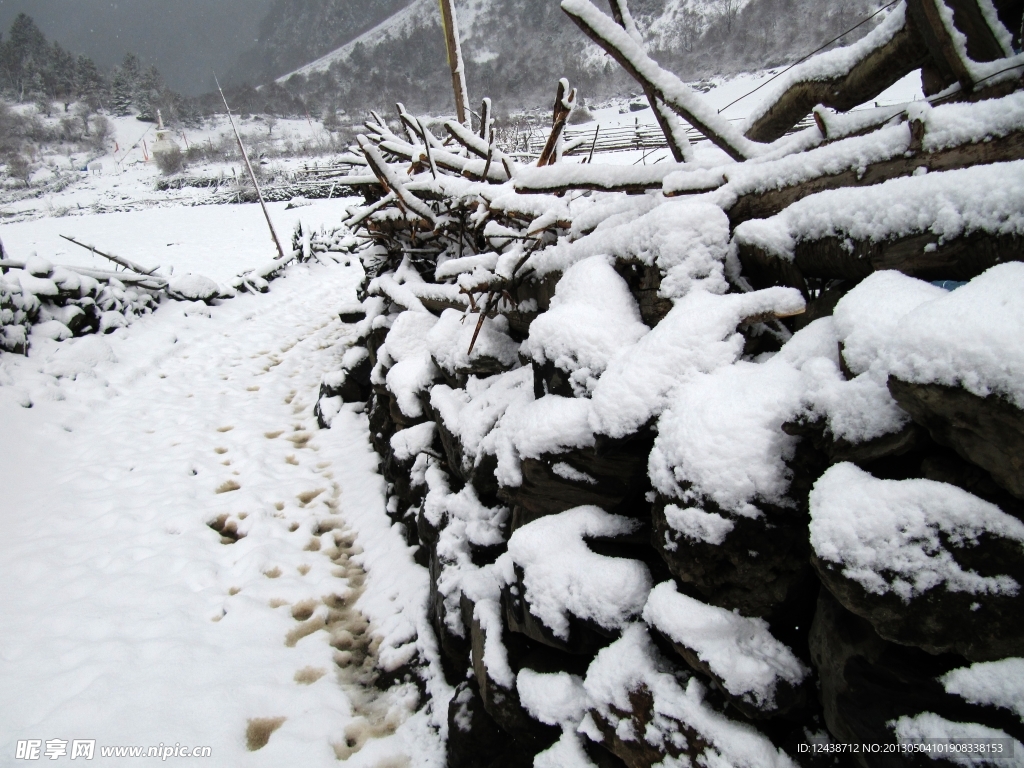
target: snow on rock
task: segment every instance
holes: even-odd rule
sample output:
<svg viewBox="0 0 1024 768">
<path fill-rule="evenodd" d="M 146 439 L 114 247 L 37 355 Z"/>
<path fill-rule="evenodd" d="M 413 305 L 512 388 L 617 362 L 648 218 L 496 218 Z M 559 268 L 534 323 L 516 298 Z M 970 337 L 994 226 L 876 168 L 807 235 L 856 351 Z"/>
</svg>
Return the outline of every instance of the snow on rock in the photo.
<svg viewBox="0 0 1024 768">
<path fill-rule="evenodd" d="M 588 701 L 582 678 L 565 672 L 541 673 L 524 667 L 517 675 L 516 685 L 521 703 L 534 719 L 549 725 L 571 724 L 575 727 L 582 719 L 588 708 Z"/>
<path fill-rule="evenodd" d="M 1007 398 L 1019 408 L 1024 408 L 1024 264 L 1014 262 L 994 266 L 955 291 L 938 295 L 932 301 L 922 304 L 902 319 L 884 354 L 889 370 L 900 379 L 916 383 L 932 383 L 963 388 L 981 397 L 996 394 Z"/>
<path fill-rule="evenodd" d="M 197 274 L 188 273 L 188 274 L 171 278 L 168 285 L 168 293 L 173 297 L 185 300 L 200 301 L 208 301 L 220 295 L 221 291 L 220 286 L 210 278 Z"/>
<path fill-rule="evenodd" d="M 396 460 L 403 462 L 411 461 L 419 454 L 428 450 L 434 441 L 437 429 L 435 422 L 425 422 L 397 432 L 391 437 L 390 442 Z"/>
<path fill-rule="evenodd" d="M 970 666 L 954 669 L 939 678 L 947 693 L 954 694 L 973 704 L 998 707 L 1011 711 L 1024 721 L 1024 658 L 1008 658 L 997 661 L 976 663 Z"/>
<path fill-rule="evenodd" d="M 524 351 L 537 363 L 550 362 L 570 375 L 570 381 L 577 394 L 585 394 L 591 391 L 615 354 L 633 344 L 649 330 L 641 320 L 639 311 L 626 283 L 615 270 L 609 256 L 587 257 L 571 266 L 559 281 L 548 311 L 542 314 L 531 323 L 529 338 L 523 344 Z"/>
<path fill-rule="evenodd" d="M 752 293 L 719 296 L 702 289 L 694 289 L 678 300 L 658 326 L 612 360 L 593 392 L 591 424 L 594 431 L 614 437 L 628 436 L 661 411 L 671 401 L 671 393 L 686 379 L 732 364 L 742 353 L 744 338 L 735 330 L 742 322 L 756 318 L 794 314 L 803 310 L 804 302 L 798 291 L 785 288 L 770 288 Z"/>
<path fill-rule="evenodd" d="M 924 479 L 880 480 L 848 462 L 832 466 L 816 483 L 810 495 L 810 540 L 816 556 L 862 586 L 866 592 L 880 595 L 892 592 L 905 603 L 935 589 L 979 595 L 1017 595 L 1021 585 L 1008 575 L 985 576 L 961 566 L 950 551 L 977 544 L 981 536 L 993 536 L 1011 540 L 1024 553 L 1024 523 L 1002 512 L 998 507 L 952 485 Z"/>
<path fill-rule="evenodd" d="M 538 519 L 515 531 L 508 542 L 508 552 L 512 560 L 523 572 L 524 596 L 531 613 L 543 622 L 560 639 L 569 640 L 569 615 L 594 622 L 607 630 L 618 630 L 641 612 L 651 587 L 651 579 L 647 566 L 638 561 L 597 555 L 586 544 L 584 538 L 614 537 L 633 533 L 639 525 L 637 521 L 608 513 L 597 507 L 579 507 Z"/>
<path fill-rule="evenodd" d="M 961 752 L 956 759 L 958 764 L 973 766 L 997 765 L 1018 768 L 1024 765 L 1024 744 L 1000 730 L 976 723 L 953 722 L 929 711 L 913 716 L 903 716 L 888 723 L 893 735 L 902 742 L 910 744 L 922 744 L 926 747 L 922 752 L 933 760 L 940 760 L 947 755 L 934 749 L 934 740 L 943 739 L 958 745 L 973 740 L 999 741 L 1007 756 L 1012 752 L 1013 757 L 995 758 L 991 755 L 978 752 Z"/>
<path fill-rule="evenodd" d="M 430 403 L 445 428 L 457 441 L 462 454 L 463 470 L 471 470 L 479 461 L 485 447 L 485 442 L 495 425 L 507 410 L 520 403 L 533 401 L 533 369 L 529 366 L 482 379 L 473 376 L 469 377 L 465 388 L 454 389 L 446 384 L 438 384 L 431 389 Z"/>
<path fill-rule="evenodd" d="M 872 187 L 829 190 L 803 198 L 772 218 L 747 221 L 736 227 L 733 238 L 741 245 L 756 247 L 781 259 L 792 261 L 798 242 L 829 237 L 877 242 L 918 234 L 930 233 L 943 242 L 975 232 L 1005 235 L 1024 235 L 1024 160 L 894 179 Z"/>
<path fill-rule="evenodd" d="M 709 499 L 725 512 L 749 518 L 761 516 L 755 500 L 781 506 L 791 506 L 787 496 L 790 476 L 785 461 L 792 456 L 798 439 L 782 431 L 782 424 L 793 420 L 804 411 L 805 378 L 801 367 L 827 367 L 827 373 L 837 380 L 836 347 L 828 318 L 811 324 L 793 337 L 778 355 L 762 364 L 740 362 L 694 377 L 676 390 L 668 408 L 659 421 L 659 433 L 650 456 L 649 472 L 654 488 L 665 496 L 698 506 L 701 499 Z"/>
<path fill-rule="evenodd" d="M 537 754 L 534 759 L 534 768 L 597 768 L 596 764 L 590 759 L 583 747 L 581 736 L 566 729 L 556 743 L 546 750 Z"/>
<path fill-rule="evenodd" d="M 452 375 L 480 369 L 489 373 L 508 369 L 517 365 L 519 345 L 508 336 L 509 322 L 502 314 L 492 318 L 486 316 L 474 343 L 479 314 L 469 314 L 453 309 L 446 309 L 427 336 L 426 347 L 437 366 Z M 469 349 L 472 342 L 473 348 L 470 354 Z"/>
<path fill-rule="evenodd" d="M 632 624 L 625 629 L 621 638 L 599 652 L 587 671 L 584 687 L 592 703 L 592 723 L 585 720 L 582 727 L 594 726 L 604 745 L 624 759 L 631 754 L 650 754 L 651 749 L 668 756 L 665 765 L 728 765 L 740 768 L 795 768 L 795 761 L 750 725 L 731 720 L 716 710 L 705 700 L 706 688 L 697 678 L 678 671 L 657 651 L 644 624 Z"/>
<path fill-rule="evenodd" d="M 423 406 L 419 393 L 427 391 L 439 373 L 430 355 L 426 340 L 438 319 L 427 312 L 407 311 L 400 314 L 394 322 L 387 336 L 384 346 L 386 354 L 396 363 L 386 373 L 386 381 L 389 389 L 394 395 L 403 414 L 410 418 L 417 418 L 423 416 Z"/>
<path fill-rule="evenodd" d="M 737 613 L 706 604 L 678 592 L 674 582 L 670 581 L 656 586 L 651 592 L 643 613 L 644 620 L 696 657 L 699 664 L 717 679 L 728 693 L 760 710 L 771 711 L 777 709 L 776 693 L 781 684 L 795 689 L 809 676 L 810 670 L 789 648 L 773 637 L 764 619 L 743 617 Z"/>
<path fill-rule="evenodd" d="M 895 271 L 879 271 L 869 276 L 837 303 L 833 313 L 837 335 L 843 346 L 842 354 L 848 368 L 856 375 L 862 374 L 880 363 L 880 356 L 892 341 L 893 336 L 905 317 L 924 303 L 947 296 L 946 291 L 927 282 L 910 277 Z"/>
</svg>

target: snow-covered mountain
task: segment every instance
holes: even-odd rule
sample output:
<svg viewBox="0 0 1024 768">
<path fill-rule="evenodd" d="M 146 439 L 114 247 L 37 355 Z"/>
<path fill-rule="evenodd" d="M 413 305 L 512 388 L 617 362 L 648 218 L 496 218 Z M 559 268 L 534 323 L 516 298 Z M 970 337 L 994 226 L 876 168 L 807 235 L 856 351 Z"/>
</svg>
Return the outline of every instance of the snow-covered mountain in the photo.
<svg viewBox="0 0 1024 768">
<path fill-rule="evenodd" d="M 278 0 L 261 26 L 259 44 L 242 58 L 235 76 L 255 83 L 277 78 L 288 90 L 325 107 L 359 108 L 388 105 L 398 99 L 418 109 L 448 109 L 450 99 L 442 32 L 436 0 L 387 0 L 375 3 L 334 0 Z M 638 0 L 630 6 L 655 58 L 689 79 L 772 66 L 795 60 L 854 25 L 879 5 L 878 0 L 836 3 L 825 0 Z M 567 76 L 588 100 L 636 89 L 617 66 L 579 32 L 559 8 L 558 0 L 463 0 L 456 4 L 472 99 L 488 95 L 506 110 L 548 102 L 558 77 Z"/>
</svg>

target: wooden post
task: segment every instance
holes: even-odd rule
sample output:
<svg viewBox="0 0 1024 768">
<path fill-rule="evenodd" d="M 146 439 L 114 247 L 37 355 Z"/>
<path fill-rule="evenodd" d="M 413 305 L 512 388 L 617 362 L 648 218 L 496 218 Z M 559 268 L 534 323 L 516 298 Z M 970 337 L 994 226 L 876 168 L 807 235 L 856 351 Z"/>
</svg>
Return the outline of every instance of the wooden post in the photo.
<svg viewBox="0 0 1024 768">
<path fill-rule="evenodd" d="M 454 6 L 454 0 L 439 0 L 445 37 L 448 62 L 451 74 L 456 108 L 457 120 L 471 130 L 472 128 L 467 110 L 468 96 L 456 14 Z"/>
</svg>

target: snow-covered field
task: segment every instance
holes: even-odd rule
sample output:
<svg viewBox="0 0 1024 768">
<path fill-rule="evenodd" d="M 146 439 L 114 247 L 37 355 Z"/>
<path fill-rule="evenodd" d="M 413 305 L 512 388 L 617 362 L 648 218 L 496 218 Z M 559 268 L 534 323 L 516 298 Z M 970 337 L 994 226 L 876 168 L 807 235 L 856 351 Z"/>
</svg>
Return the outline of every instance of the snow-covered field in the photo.
<svg viewBox="0 0 1024 768">
<path fill-rule="evenodd" d="M 411 684 L 381 695 L 365 684 L 381 626 L 417 620 L 428 579 L 385 516 L 382 479 L 368 441 L 365 417 L 346 406 L 329 431 L 319 431 L 312 411 L 323 371 L 336 369 L 351 330 L 337 318 L 337 307 L 353 298 L 363 272 L 357 262 L 349 267 L 295 266 L 273 283 L 269 295 L 243 295 L 214 307 L 171 302 L 116 333 L 57 342 L 34 338 L 29 357 L 0 354 L 0 528 L 5 550 L 0 564 L 0 763 L 9 765 L 18 741 L 55 739 L 72 740 L 95 740 L 98 765 L 102 746 L 212 746 L 212 765 L 321 765 L 351 754 L 351 765 L 434 765 L 443 759 L 443 747 Z M 171 208 L 10 224 L 0 234 L 11 252 L 35 251 L 58 262 L 81 263 L 90 255 L 54 238 L 59 231 L 95 240 L 130 258 L 224 278 L 273 254 L 258 205 Z M 312 226 L 337 223 L 343 203 L 336 201 L 296 210 Z M 275 208 L 282 231 L 291 225 Z"/>
</svg>

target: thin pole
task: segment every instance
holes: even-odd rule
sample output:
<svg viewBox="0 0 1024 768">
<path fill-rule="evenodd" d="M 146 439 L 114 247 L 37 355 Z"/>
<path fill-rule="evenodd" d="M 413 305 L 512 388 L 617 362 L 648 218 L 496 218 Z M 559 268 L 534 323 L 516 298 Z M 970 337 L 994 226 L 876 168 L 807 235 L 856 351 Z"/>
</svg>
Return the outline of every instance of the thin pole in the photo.
<svg viewBox="0 0 1024 768">
<path fill-rule="evenodd" d="M 223 91 L 215 74 L 214 76 L 216 85 L 221 96 L 245 165 L 256 190 L 258 198 L 280 258 L 284 260 L 285 254 L 271 220 L 258 182 L 255 175 L 235 124 Z"/>
</svg>

